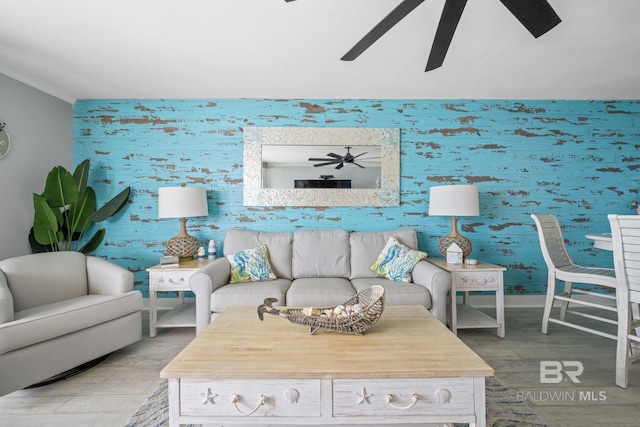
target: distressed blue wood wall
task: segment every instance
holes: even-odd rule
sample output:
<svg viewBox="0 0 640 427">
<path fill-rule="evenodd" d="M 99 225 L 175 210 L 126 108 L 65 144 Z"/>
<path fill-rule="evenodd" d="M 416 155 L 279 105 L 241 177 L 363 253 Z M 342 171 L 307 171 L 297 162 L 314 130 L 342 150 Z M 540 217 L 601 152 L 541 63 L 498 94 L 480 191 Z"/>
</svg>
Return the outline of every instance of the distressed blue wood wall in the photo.
<svg viewBox="0 0 640 427">
<path fill-rule="evenodd" d="M 74 162 L 92 159 L 91 185 L 96 189 L 100 204 L 128 185 L 132 187 L 131 201 L 117 216 L 101 224 L 107 229 L 105 243 L 96 253 L 135 272 L 136 287 L 146 296 L 148 283 L 145 268 L 157 264 L 165 240 L 178 234 L 179 220 L 157 219 L 157 187 L 184 184 L 205 186 L 208 190 L 210 217 L 189 219 L 188 232 L 202 240 L 215 239 L 220 247 L 226 228 L 237 227 L 259 230 L 286 231 L 310 228 L 342 228 L 348 230 L 376 230 L 409 227 L 418 230 L 420 248 L 437 256 L 437 240 L 450 230 L 449 218 L 427 216 L 429 186 L 451 183 L 474 183 L 480 187 L 481 216 L 460 219 L 461 230 L 474 244 L 473 256 L 509 268 L 505 274 L 506 294 L 543 294 L 547 274 L 530 214 L 551 212 L 560 218 L 574 261 L 591 265 L 612 266 L 611 254 L 592 248 L 584 233 L 608 231 L 607 213 L 631 214 L 630 203 L 640 197 L 640 101 L 367 100 L 260 100 L 256 99 L 166 100 L 77 100 L 74 109 Z M 242 203 L 243 160 L 243 131 L 244 126 L 385 127 L 401 128 L 401 206 L 384 208 L 358 207 L 345 208 L 244 207 Z"/>
</svg>

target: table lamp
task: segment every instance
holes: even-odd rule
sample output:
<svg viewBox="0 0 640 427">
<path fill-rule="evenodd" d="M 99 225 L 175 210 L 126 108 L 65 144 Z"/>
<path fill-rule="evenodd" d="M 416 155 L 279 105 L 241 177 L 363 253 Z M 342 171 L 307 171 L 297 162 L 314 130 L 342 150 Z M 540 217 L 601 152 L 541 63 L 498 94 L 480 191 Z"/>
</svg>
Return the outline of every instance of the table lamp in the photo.
<svg viewBox="0 0 640 427">
<path fill-rule="evenodd" d="M 445 256 L 448 248 L 451 244 L 456 243 L 462 250 L 464 258 L 471 254 L 472 245 L 469 239 L 459 234 L 457 228 L 457 216 L 479 216 L 479 206 L 478 187 L 474 185 L 448 185 L 441 186 L 431 187 L 429 199 L 429 216 L 451 216 L 451 230 L 450 234 L 440 239 L 438 246 L 439 251 Z"/>
<path fill-rule="evenodd" d="M 180 231 L 178 235 L 168 240 L 165 244 L 168 254 L 179 257 L 180 260 L 192 259 L 194 254 L 196 254 L 200 246 L 198 239 L 188 234 L 186 230 L 186 221 L 188 217 L 207 216 L 208 212 L 207 198 L 205 189 L 200 187 L 187 187 L 183 185 L 179 187 L 163 187 L 158 189 L 158 212 L 159 218 L 180 218 L 181 224 Z"/>
</svg>

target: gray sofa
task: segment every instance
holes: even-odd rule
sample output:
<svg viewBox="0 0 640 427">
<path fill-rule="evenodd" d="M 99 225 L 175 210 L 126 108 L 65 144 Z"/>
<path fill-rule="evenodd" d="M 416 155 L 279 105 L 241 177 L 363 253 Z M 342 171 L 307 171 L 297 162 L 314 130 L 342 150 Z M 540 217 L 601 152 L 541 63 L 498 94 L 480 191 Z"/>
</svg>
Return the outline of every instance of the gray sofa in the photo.
<svg viewBox="0 0 640 427">
<path fill-rule="evenodd" d="M 76 252 L 55 252 L 20 256 L 0 261 L 0 396 L 42 381 L 126 346 L 141 339 L 142 329 L 141 317 L 142 299 L 140 292 L 133 290 L 133 274 L 125 269 L 101 259 Z"/>
<path fill-rule="evenodd" d="M 449 273 L 425 261 L 418 262 L 412 272 L 412 283 L 393 281 L 378 275 L 370 269 L 390 237 L 394 236 L 404 245 L 412 249 L 417 249 L 417 236 L 415 230 L 407 229 L 373 232 L 348 232 L 339 229 L 286 232 L 267 232 L 232 229 L 226 232 L 223 245 L 224 256 L 267 244 L 272 269 L 277 278 L 273 280 L 229 284 L 231 267 L 226 257 L 220 258 L 200 269 L 190 277 L 190 286 L 196 296 L 196 334 L 200 333 L 218 313 L 230 306 L 258 306 L 267 298 L 278 298 L 277 305 L 298 306 L 334 306 L 346 301 L 358 292 L 373 285 L 382 285 L 385 289 L 386 305 L 424 305 L 444 324 L 446 320 L 447 294 L 451 286 L 451 277 Z"/>
</svg>

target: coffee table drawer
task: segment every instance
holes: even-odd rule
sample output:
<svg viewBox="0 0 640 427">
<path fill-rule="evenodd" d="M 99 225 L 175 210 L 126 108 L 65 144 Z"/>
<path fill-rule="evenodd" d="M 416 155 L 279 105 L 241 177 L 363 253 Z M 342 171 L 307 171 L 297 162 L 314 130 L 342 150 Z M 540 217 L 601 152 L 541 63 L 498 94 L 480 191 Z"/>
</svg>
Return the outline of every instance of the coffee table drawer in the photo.
<svg viewBox="0 0 640 427">
<path fill-rule="evenodd" d="M 255 417 L 267 416 L 271 417 L 306 416 L 312 417 L 321 415 L 321 384 L 319 380 L 258 380 L 238 380 L 208 381 L 181 379 L 180 384 L 180 415 L 199 416 L 222 416 Z"/>
<path fill-rule="evenodd" d="M 351 416 L 405 416 L 428 415 L 474 414 L 474 397 L 473 380 L 469 378 L 451 378 L 447 379 L 437 378 L 438 379 L 340 380 L 333 380 L 333 413 L 334 417 Z"/>
</svg>

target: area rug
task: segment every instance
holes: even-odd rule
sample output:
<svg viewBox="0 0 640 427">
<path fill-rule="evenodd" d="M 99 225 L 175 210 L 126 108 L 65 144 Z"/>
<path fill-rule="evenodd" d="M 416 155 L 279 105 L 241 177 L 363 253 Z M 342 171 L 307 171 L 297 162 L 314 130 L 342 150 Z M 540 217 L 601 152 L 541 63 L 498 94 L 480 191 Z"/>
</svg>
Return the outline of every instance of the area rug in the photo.
<svg viewBox="0 0 640 427">
<path fill-rule="evenodd" d="M 548 427 L 527 404 L 521 401 L 515 393 L 493 378 L 486 378 L 487 426 L 498 427 Z M 146 400 L 138 410 L 128 421 L 125 427 L 161 427 L 168 426 L 168 390 L 166 381 L 162 381 L 158 387 Z M 189 427 L 198 427 L 194 425 Z"/>
</svg>

